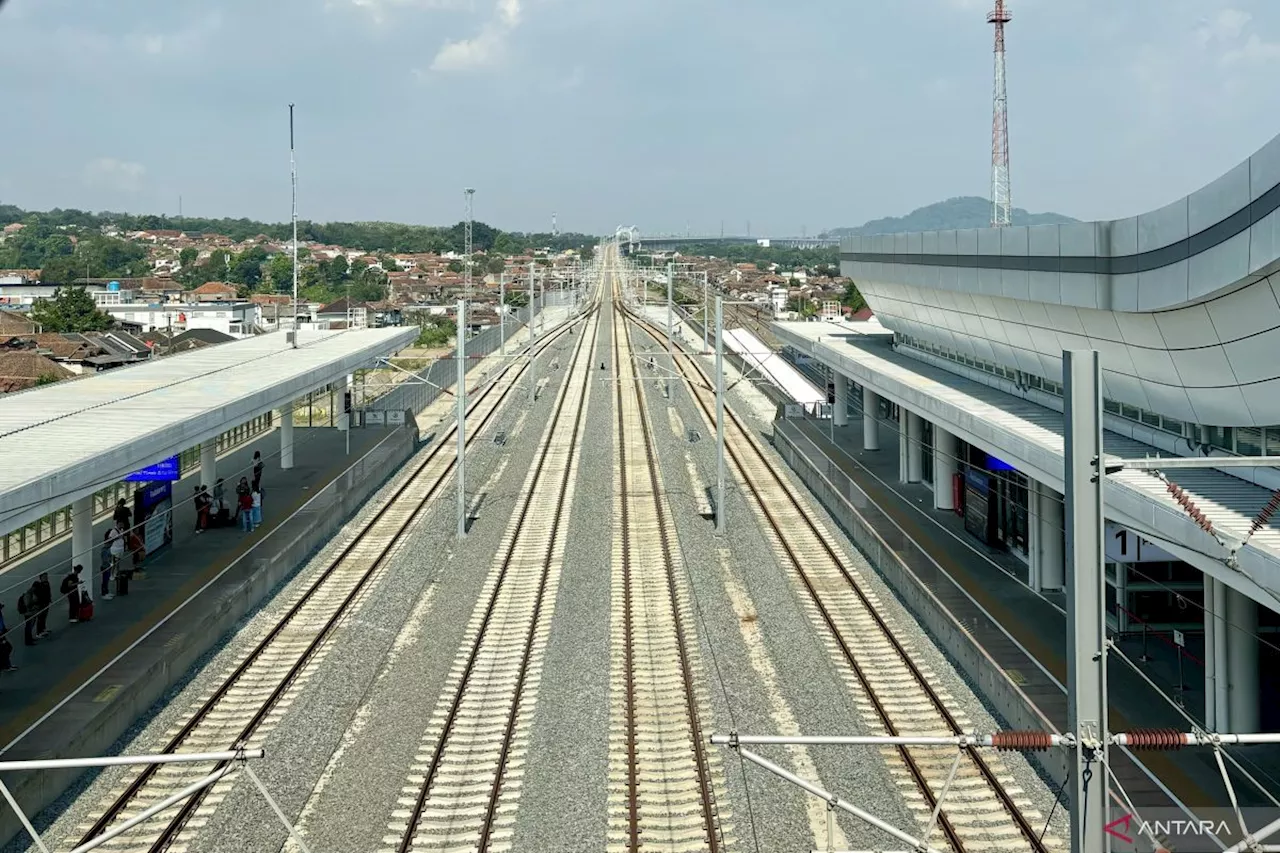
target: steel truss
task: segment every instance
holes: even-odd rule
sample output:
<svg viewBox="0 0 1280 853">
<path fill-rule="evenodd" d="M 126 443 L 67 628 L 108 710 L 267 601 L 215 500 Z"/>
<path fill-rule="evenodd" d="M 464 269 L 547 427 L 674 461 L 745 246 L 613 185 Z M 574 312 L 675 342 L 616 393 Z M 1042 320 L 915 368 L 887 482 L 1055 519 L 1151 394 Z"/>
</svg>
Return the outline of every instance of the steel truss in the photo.
<svg viewBox="0 0 1280 853">
<path fill-rule="evenodd" d="M 302 853 L 310 853 L 300 834 L 249 764 L 248 759 L 262 759 L 265 755 L 264 749 L 250 749 L 239 746 L 232 750 L 222 752 L 92 757 L 88 758 L 0 761 L 0 773 L 9 772 L 98 768 L 118 766 L 142 766 L 183 763 L 225 763 L 225 765 L 174 794 L 158 802 L 75 848 L 69 853 L 86 853 L 103 845 L 137 825 L 214 785 L 237 769 L 241 769 L 254 784 Z M 41 853 L 50 853 L 49 848 L 36 830 L 29 817 L 17 802 L 7 785 L 0 779 L 0 794 L 14 811 L 25 830 Z"/>
<path fill-rule="evenodd" d="M 1067 734 L 1037 731 L 1000 731 L 992 733 L 951 736 L 791 736 L 731 734 L 710 736 L 711 744 L 728 746 L 749 762 L 827 802 L 827 847 L 820 853 L 853 853 L 833 849 L 835 810 L 843 811 L 907 844 L 913 853 L 942 853 L 929 844 L 959 765 L 967 750 L 980 749 L 1026 752 L 1055 748 L 1083 750 L 1088 756 L 1100 756 L 1104 746 L 1126 747 L 1137 750 L 1175 750 L 1184 747 L 1211 747 L 1243 840 L 1223 849 L 1223 853 L 1259 853 L 1280 850 L 1280 844 L 1262 843 L 1280 832 L 1280 818 L 1251 831 L 1247 826 L 1222 756 L 1222 747 L 1229 745 L 1280 743 L 1280 733 L 1233 734 L 1198 731 L 1181 732 L 1173 729 L 1139 730 L 1109 733 L 1105 743 Z M 923 835 L 919 839 L 754 752 L 745 745 L 954 746 L 957 752 Z M 1140 833 L 1144 834 L 1156 852 L 1165 853 L 1165 849 L 1140 817 L 1131 801 L 1123 797 Z"/>
</svg>

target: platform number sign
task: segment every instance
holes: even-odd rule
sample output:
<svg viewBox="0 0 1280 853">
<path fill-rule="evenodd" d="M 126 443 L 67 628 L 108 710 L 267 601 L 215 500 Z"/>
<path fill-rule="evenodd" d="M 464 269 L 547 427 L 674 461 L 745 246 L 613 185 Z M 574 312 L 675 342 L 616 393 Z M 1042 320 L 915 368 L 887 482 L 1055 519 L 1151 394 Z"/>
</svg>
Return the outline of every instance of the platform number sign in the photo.
<svg viewBox="0 0 1280 853">
<path fill-rule="evenodd" d="M 827 404 L 834 405 L 836 401 L 835 383 L 832 381 L 827 382 Z"/>
<path fill-rule="evenodd" d="M 343 400 L 344 407 L 343 411 L 349 414 L 352 410 L 352 394 L 349 390 L 344 393 L 344 402 Z"/>
</svg>

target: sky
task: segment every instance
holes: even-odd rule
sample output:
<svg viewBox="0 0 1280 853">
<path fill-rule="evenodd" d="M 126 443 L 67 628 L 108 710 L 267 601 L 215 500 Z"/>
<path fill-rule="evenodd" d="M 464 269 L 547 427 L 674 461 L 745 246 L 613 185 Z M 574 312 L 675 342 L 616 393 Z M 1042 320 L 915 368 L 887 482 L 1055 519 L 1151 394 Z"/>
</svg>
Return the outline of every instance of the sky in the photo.
<svg viewBox="0 0 1280 853">
<path fill-rule="evenodd" d="M 463 218 L 463 187 L 473 187 L 475 218 L 509 230 L 546 231 L 555 212 L 560 229 L 605 234 L 621 224 L 661 233 L 797 235 L 901 213 L 955 195 L 989 195 L 993 28 L 984 19 L 994 0 L 69 0 L 0 0 L 5 129 L 0 165 L 0 201 L 36 210 L 55 207 L 177 214 L 227 216 L 285 222 L 290 214 L 288 104 L 295 103 L 300 218 L 449 224 Z M 1015 206 L 1089 219 L 1122 217 L 1157 207 L 1211 182 L 1280 132 L 1280 3 L 1270 0 L 1010 0 L 1007 52 L 1012 191 Z"/>
</svg>

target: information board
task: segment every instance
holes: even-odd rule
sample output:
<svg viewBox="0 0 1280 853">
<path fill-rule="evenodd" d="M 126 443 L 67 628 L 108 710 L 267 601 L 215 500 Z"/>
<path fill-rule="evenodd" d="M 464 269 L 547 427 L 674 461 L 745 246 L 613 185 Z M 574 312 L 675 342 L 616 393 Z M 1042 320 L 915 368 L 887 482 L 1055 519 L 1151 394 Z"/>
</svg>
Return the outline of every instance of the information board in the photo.
<svg viewBox="0 0 1280 853">
<path fill-rule="evenodd" d="M 981 472 L 970 469 L 965 472 L 965 527 L 968 532 L 989 544 L 991 531 L 989 503 L 990 485 L 989 477 Z"/>
<path fill-rule="evenodd" d="M 159 482 L 164 481 L 171 482 L 181 480 L 179 457 L 175 455 L 162 460 L 132 473 L 122 479 L 127 482 Z"/>
</svg>

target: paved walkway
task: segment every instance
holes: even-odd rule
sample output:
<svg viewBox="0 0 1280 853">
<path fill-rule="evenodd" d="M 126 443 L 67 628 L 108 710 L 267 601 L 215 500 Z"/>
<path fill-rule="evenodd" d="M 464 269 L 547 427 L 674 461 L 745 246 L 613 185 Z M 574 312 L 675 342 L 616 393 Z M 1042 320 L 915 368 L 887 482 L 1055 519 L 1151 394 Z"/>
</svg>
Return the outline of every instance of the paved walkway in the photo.
<svg viewBox="0 0 1280 853">
<path fill-rule="evenodd" d="M 387 434 L 381 429 L 352 429 L 349 456 L 346 452 L 346 435 L 333 428 L 294 428 L 295 467 L 285 472 L 278 468 L 279 432 L 275 430 L 219 459 L 218 474 L 228 482 L 228 492 L 234 497 L 234 483 L 251 468 L 253 451 L 260 450 L 267 465 L 262 480 L 264 493 L 263 524 L 250 534 L 235 527 L 212 529 L 195 535 L 195 513 L 190 499 L 199 471 L 175 485 L 174 543 L 146 561 L 143 576 L 131 582 L 129 595 L 103 601 L 94 576 L 95 616 L 90 623 L 69 624 L 67 604 L 57 590 L 70 565 L 69 539 L 14 565 L 0 580 L 9 585 L 48 570 L 55 599 L 48 622 L 50 637 L 26 648 L 15 602 L 24 585 L 1 594 L 17 671 L 0 675 L 0 749 L 164 617 L 218 571 L 235 560 Z M 108 521 L 95 526 L 95 552 L 81 561 L 87 568 L 99 565 L 96 545 Z"/>
<path fill-rule="evenodd" d="M 898 483 L 899 469 L 898 440 L 890 425 L 880 424 L 881 451 L 863 451 L 861 417 L 850 416 L 850 426 L 834 429 L 834 442 L 829 421 L 792 422 L 867 494 L 878 510 L 931 557 L 1061 682 L 1066 683 L 1066 620 L 1061 596 L 1039 596 L 1025 586 L 1027 565 L 1013 555 L 983 545 L 964 531 L 963 519 L 952 512 L 933 510 L 932 492 L 923 485 Z M 1191 726 L 1168 701 L 1140 679 L 1119 660 L 1109 667 L 1109 691 L 1114 727 L 1171 727 L 1186 731 Z M 1198 749 L 1172 753 L 1144 753 L 1143 759 L 1188 806 L 1224 806 L 1228 800 L 1209 749 Z M 1280 783 L 1271 778 L 1280 762 L 1280 753 L 1270 747 L 1236 747 L 1231 752 L 1257 778 L 1269 781 L 1272 792 L 1280 796 Z M 1155 659 L 1143 667 L 1145 675 L 1167 688 L 1176 680 L 1176 658 L 1168 647 L 1152 639 L 1148 649 Z M 1235 779 L 1243 804 L 1262 805 L 1265 801 L 1251 786 Z M 1199 712 L 1204 697 L 1201 684 L 1185 701 Z M 1139 638 L 1121 644 L 1126 652 L 1135 658 L 1142 652 Z M 1187 668 L 1188 685 L 1204 674 Z"/>
</svg>

